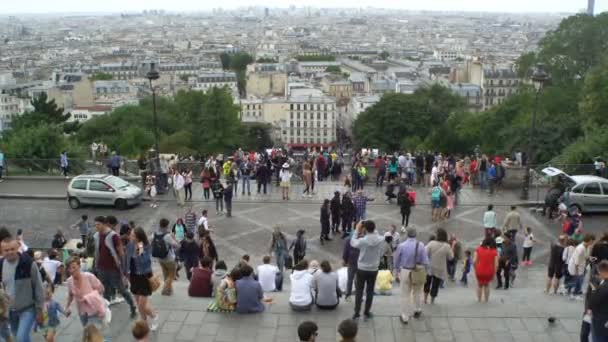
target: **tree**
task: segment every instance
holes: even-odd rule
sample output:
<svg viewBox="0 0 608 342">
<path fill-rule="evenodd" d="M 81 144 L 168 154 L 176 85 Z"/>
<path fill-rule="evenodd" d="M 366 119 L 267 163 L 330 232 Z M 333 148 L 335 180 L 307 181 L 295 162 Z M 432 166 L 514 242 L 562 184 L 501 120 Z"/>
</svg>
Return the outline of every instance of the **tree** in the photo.
<svg viewBox="0 0 608 342">
<path fill-rule="evenodd" d="M 329 61 L 335 61 L 336 57 L 332 55 L 300 55 L 295 57 L 297 60 L 303 62 L 310 62 Z"/>
<path fill-rule="evenodd" d="M 242 147 L 246 150 L 253 151 L 259 151 L 265 148 L 273 146 L 273 142 L 270 135 L 271 129 L 271 125 L 264 123 L 246 123 L 242 125 L 243 131 L 242 135 L 243 139 L 241 143 Z"/>
<path fill-rule="evenodd" d="M 379 54 L 379 57 L 383 60 L 387 60 L 390 56 L 389 52 L 385 50 L 383 51 Z"/>
<path fill-rule="evenodd" d="M 246 97 L 246 69 L 247 65 L 252 63 L 254 60 L 252 56 L 245 52 L 238 52 L 233 54 L 223 53 L 220 56 L 222 66 L 224 70 L 231 70 L 235 72 L 237 80 L 237 86 L 239 93 L 241 97 Z"/>
<path fill-rule="evenodd" d="M 66 143 L 63 135 L 62 130 L 58 125 L 43 123 L 39 125 L 28 127 L 22 127 L 16 130 L 12 130 L 9 138 L 6 144 L 7 155 L 14 158 L 25 159 L 54 159 L 58 158 Z"/>
<path fill-rule="evenodd" d="M 99 72 L 91 76 L 90 80 L 92 81 L 101 80 L 112 80 L 113 78 L 113 76 L 112 75 L 108 73 Z"/>
<path fill-rule="evenodd" d="M 337 74 L 341 73 L 341 68 L 339 66 L 335 66 L 331 65 L 333 66 L 328 66 L 325 70 L 325 72 L 333 73 L 337 73 Z"/>
</svg>

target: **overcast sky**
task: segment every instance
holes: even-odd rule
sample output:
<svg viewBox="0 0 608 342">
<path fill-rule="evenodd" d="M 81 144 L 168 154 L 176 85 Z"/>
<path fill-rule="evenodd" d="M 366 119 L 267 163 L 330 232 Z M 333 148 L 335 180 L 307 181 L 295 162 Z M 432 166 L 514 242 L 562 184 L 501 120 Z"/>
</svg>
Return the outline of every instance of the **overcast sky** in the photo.
<svg viewBox="0 0 608 342">
<path fill-rule="evenodd" d="M 205 10 L 220 6 L 225 9 L 255 5 L 273 7 L 287 7 L 293 4 L 298 7 L 305 5 L 316 7 L 351 7 L 356 6 L 363 7 L 368 6 L 417 10 L 474 11 L 509 12 L 577 12 L 587 7 L 587 0 L 361 0 L 357 1 L 347 0 L 229 0 L 216 1 L 206 0 L 98 0 L 33 0 L 21 1 L 1 0 L 0 14 L 28 13 L 75 12 L 115 12 L 138 11 L 145 9 L 163 9 L 171 11 L 190 11 Z M 608 0 L 596 0 L 596 13 L 608 10 Z"/>
</svg>

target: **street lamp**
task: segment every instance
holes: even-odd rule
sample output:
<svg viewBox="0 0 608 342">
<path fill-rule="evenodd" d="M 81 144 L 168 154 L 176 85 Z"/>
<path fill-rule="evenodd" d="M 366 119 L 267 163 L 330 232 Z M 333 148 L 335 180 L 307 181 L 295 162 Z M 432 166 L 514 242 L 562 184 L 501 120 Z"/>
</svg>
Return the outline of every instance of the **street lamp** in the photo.
<svg viewBox="0 0 608 342">
<path fill-rule="evenodd" d="M 160 76 L 158 71 L 155 70 L 155 63 L 150 63 L 150 69 L 147 74 L 146 77 L 149 81 L 151 92 L 152 90 L 153 114 L 154 135 L 155 139 L 155 163 L 154 163 L 156 170 L 154 171 L 158 172 L 160 171 L 159 148 L 159 141 L 158 124 L 156 104 L 156 97 L 155 90 L 151 81 L 159 79 Z"/>
<path fill-rule="evenodd" d="M 532 119 L 532 123 L 530 128 L 527 149 L 527 153 L 525 173 L 521 199 L 524 200 L 529 200 L 529 188 L 531 181 L 531 164 L 534 159 L 534 137 L 536 128 L 537 114 L 539 106 L 539 98 L 545 84 L 550 78 L 544 68 L 544 64 L 539 63 L 535 66 L 532 76 L 531 74 L 531 79 L 536 92 L 535 95 L 535 106 Z"/>
</svg>

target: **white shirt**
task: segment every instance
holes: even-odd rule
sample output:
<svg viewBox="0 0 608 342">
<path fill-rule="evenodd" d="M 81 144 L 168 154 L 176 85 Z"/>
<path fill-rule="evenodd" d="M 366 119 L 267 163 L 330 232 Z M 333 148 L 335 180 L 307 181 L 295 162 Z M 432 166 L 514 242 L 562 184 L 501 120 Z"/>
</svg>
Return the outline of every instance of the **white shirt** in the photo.
<svg viewBox="0 0 608 342">
<path fill-rule="evenodd" d="M 203 226 L 205 230 L 209 230 L 208 224 L 208 220 L 207 217 L 203 216 L 201 216 L 198 221 L 197 224 L 197 226 Z"/>
<path fill-rule="evenodd" d="M 295 271 L 290 275 L 291 283 L 291 291 L 289 301 L 291 303 L 298 306 L 305 306 L 311 304 L 313 300 L 312 295 L 313 275 L 308 272 L 308 270 L 304 270 L 302 271 Z"/>
<path fill-rule="evenodd" d="M 174 182 L 173 182 L 175 190 L 181 190 L 184 186 L 185 183 L 184 178 L 181 174 L 177 173 L 178 174 L 174 175 Z"/>
<path fill-rule="evenodd" d="M 340 289 L 343 293 L 346 293 L 347 287 L 348 270 L 347 267 L 341 267 L 343 268 L 338 269 L 337 273 L 338 277 L 338 285 Z"/>
<path fill-rule="evenodd" d="M 290 171 L 285 169 L 281 169 L 280 174 L 280 178 L 281 182 L 289 182 L 291 178 L 291 173 Z"/>
<path fill-rule="evenodd" d="M 438 181 L 438 176 L 437 178 L 438 172 L 438 168 L 437 166 L 433 166 L 431 173 L 431 180 L 434 181 Z"/>
<path fill-rule="evenodd" d="M 269 264 L 264 264 L 257 267 L 258 280 L 264 292 L 272 292 L 276 290 L 276 275 L 279 270 L 277 266 Z"/>
<path fill-rule="evenodd" d="M 49 259 L 48 257 L 45 257 L 42 263 L 42 266 L 45 270 L 49 276 L 51 280 L 55 281 L 54 280 L 56 276 L 58 268 L 63 264 L 60 261 L 56 260 Z"/>
<path fill-rule="evenodd" d="M 496 228 L 496 213 L 493 211 L 487 211 L 484 213 L 483 220 L 483 224 L 484 228 Z"/>
<path fill-rule="evenodd" d="M 526 235 L 524 240 L 523 243 L 523 247 L 526 248 L 533 247 L 534 243 L 534 238 L 533 234 L 529 233 L 531 234 Z"/>
<path fill-rule="evenodd" d="M 580 243 L 575 249 L 571 258 L 568 263 L 568 272 L 572 275 L 582 275 L 585 267 L 587 256 L 588 258 L 587 249 L 584 244 L 585 243 Z"/>
</svg>

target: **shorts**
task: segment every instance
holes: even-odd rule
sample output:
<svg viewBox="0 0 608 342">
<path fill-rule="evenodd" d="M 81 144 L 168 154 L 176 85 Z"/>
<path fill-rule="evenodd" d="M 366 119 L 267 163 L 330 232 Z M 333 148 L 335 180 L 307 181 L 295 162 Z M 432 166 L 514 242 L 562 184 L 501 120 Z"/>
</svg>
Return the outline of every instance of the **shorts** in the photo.
<svg viewBox="0 0 608 342">
<path fill-rule="evenodd" d="M 548 278 L 552 278 L 561 279 L 563 275 L 563 269 L 561 265 L 557 265 L 550 264 L 548 268 Z"/>
<path fill-rule="evenodd" d="M 287 188 L 291 187 L 290 186 L 290 182 L 282 182 L 284 181 L 280 182 L 280 187 Z"/>
<path fill-rule="evenodd" d="M 440 200 L 432 200 L 431 203 L 433 209 L 440 208 Z"/>
</svg>

